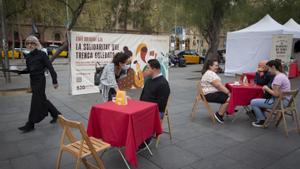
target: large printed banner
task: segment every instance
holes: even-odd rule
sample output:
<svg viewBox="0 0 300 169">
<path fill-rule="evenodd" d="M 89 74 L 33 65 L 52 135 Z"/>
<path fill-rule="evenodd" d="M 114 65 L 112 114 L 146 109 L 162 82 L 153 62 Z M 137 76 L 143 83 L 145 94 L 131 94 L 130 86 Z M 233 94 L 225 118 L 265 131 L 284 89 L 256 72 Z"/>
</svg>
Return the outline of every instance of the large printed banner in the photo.
<svg viewBox="0 0 300 169">
<path fill-rule="evenodd" d="M 284 70 L 288 76 L 290 60 L 292 52 L 293 36 L 292 34 L 280 34 L 278 35 L 273 35 L 272 40 L 271 56 L 271 60 L 277 59 L 281 60 L 284 68 Z"/>
<path fill-rule="evenodd" d="M 136 61 L 138 62 L 142 71 L 145 70 L 147 61 L 154 58 L 158 59 L 161 64 L 161 70 L 164 76 L 168 78 L 168 58 L 166 54 L 169 50 L 169 36 L 142 35 L 126 34 L 101 33 L 81 32 L 76 32 L 72 31 L 70 39 L 71 43 L 69 51 L 70 51 L 71 65 L 71 94 L 75 95 L 93 93 L 99 92 L 99 87 L 94 85 L 94 75 L 96 66 L 105 66 L 106 64 L 111 62 L 113 57 L 115 53 L 123 51 L 123 47 L 126 45 L 133 54 L 133 58 L 131 67 L 134 69 L 137 64 L 132 64 Z"/>
</svg>

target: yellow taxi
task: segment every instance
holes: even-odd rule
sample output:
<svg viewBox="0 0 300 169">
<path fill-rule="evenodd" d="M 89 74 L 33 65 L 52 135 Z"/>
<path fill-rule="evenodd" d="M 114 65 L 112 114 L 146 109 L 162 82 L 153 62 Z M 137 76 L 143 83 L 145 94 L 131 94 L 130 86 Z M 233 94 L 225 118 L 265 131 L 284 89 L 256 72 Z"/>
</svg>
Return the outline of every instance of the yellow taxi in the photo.
<svg viewBox="0 0 300 169">
<path fill-rule="evenodd" d="M 187 65 L 188 64 L 199 64 L 204 63 L 205 58 L 199 55 L 196 51 L 190 50 L 185 50 L 187 51 L 182 51 L 177 54 L 178 57 L 180 58 L 184 58 L 184 59 Z"/>
<path fill-rule="evenodd" d="M 50 46 L 46 47 L 48 54 L 49 55 L 54 55 L 56 51 L 59 47 L 58 45 L 48 45 Z M 62 57 L 67 58 L 68 56 L 68 51 L 64 51 L 66 50 L 62 51 L 59 55 L 59 57 Z"/>
<path fill-rule="evenodd" d="M 11 59 L 14 57 L 14 59 L 20 59 L 21 57 L 21 51 L 16 49 L 14 51 L 10 50 L 8 52 L 8 58 Z M 4 58 L 4 51 L 2 51 L 2 58 Z"/>
</svg>

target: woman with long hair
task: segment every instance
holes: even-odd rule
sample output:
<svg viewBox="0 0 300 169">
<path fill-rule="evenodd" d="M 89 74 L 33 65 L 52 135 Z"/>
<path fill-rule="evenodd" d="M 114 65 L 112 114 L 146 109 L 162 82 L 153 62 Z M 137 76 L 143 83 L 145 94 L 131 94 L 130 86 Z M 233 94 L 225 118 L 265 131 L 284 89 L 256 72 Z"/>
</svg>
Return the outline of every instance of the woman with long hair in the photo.
<svg viewBox="0 0 300 169">
<path fill-rule="evenodd" d="M 129 58 L 128 55 L 122 52 L 118 52 L 120 53 L 115 54 L 111 63 L 107 64 L 104 68 L 100 79 L 100 86 L 99 86 L 103 101 L 111 101 L 114 96 L 116 95 L 116 91 L 119 90 L 117 82 L 118 79 L 124 75 L 126 75 L 126 71 L 128 68 L 129 67 L 125 64 L 127 63 Z"/>
<path fill-rule="evenodd" d="M 213 59 L 207 61 L 202 70 L 202 77 L 200 83 L 203 89 L 203 91 L 207 101 L 210 102 L 217 103 L 221 104 L 218 113 L 217 111 L 214 115 L 217 121 L 222 124 L 224 123 L 223 117 L 227 110 L 229 99 L 230 93 L 228 89 L 222 84 L 221 79 L 217 74 L 219 70 L 219 63 L 217 59 Z"/>
<path fill-rule="evenodd" d="M 44 73 L 45 69 L 47 68 L 51 74 L 53 86 L 56 90 L 58 88 L 57 75 L 46 53 L 41 51 L 42 47 L 38 39 L 35 36 L 31 35 L 26 38 L 25 43 L 26 47 L 30 52 L 25 55 L 26 63 L 26 69 L 18 73 L 23 74 L 30 74 L 30 86 L 32 90 L 32 94 L 31 105 L 28 119 L 27 123 L 23 126 L 18 128 L 20 130 L 24 132 L 29 132 L 34 130 L 34 125 L 42 120 L 50 113 L 53 119 L 49 122 L 54 124 L 57 120 L 59 114 L 61 114 L 47 98 L 45 92 L 46 83 L 46 79 Z"/>
<path fill-rule="evenodd" d="M 256 121 L 251 124 L 255 127 L 263 127 L 266 118 L 263 109 L 270 109 L 273 107 L 275 100 L 276 97 L 279 97 L 282 92 L 286 92 L 291 90 L 291 86 L 290 82 L 288 78 L 283 72 L 282 65 L 280 61 L 276 60 L 272 60 L 266 63 L 266 64 L 271 75 L 275 76 L 270 87 L 266 85 L 263 86 L 263 90 L 268 93 L 272 96 L 271 99 L 262 99 L 264 98 L 258 99 L 252 99 L 250 104 L 254 112 L 256 117 Z M 283 102 L 286 107 L 289 101 L 289 98 L 285 98 Z"/>
</svg>

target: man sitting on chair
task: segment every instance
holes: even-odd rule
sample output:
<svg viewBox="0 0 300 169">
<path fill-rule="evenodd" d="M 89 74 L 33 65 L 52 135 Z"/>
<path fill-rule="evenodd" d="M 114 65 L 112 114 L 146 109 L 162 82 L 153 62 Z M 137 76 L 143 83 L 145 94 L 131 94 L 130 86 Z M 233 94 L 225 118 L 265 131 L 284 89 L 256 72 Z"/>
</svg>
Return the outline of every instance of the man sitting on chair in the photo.
<svg viewBox="0 0 300 169">
<path fill-rule="evenodd" d="M 159 61 L 155 59 L 151 59 L 150 61 L 149 59 L 147 66 L 148 70 L 147 71 L 147 75 L 151 77 L 151 79 L 146 80 L 144 87 L 141 94 L 140 99 L 142 101 L 157 103 L 159 108 L 160 116 L 161 120 L 163 118 L 165 109 L 167 104 L 170 93 L 170 89 L 168 81 L 165 78 L 162 74 L 160 69 L 160 65 Z M 149 144 L 151 140 L 151 138 L 150 138 L 146 140 L 146 143 Z M 140 147 L 140 149 L 146 147 L 143 143 Z"/>
<path fill-rule="evenodd" d="M 267 85 L 271 83 L 274 77 L 275 76 L 272 76 L 268 71 L 268 67 L 267 69 L 266 63 L 269 61 L 264 60 L 262 61 L 260 61 L 258 65 L 256 74 L 254 80 L 255 84 L 260 85 L 262 86 Z"/>
<path fill-rule="evenodd" d="M 230 91 L 222 84 L 221 79 L 217 74 L 217 73 L 219 69 L 219 64 L 217 59 L 213 59 L 215 60 L 208 60 L 204 66 L 202 70 L 202 74 L 203 74 L 200 82 L 201 86 L 202 86 L 205 97 L 208 102 L 219 103 L 221 104 L 219 111 L 214 114 L 214 116 L 219 123 L 223 124 L 224 122 L 223 117 L 226 111 L 228 106 Z"/>
</svg>

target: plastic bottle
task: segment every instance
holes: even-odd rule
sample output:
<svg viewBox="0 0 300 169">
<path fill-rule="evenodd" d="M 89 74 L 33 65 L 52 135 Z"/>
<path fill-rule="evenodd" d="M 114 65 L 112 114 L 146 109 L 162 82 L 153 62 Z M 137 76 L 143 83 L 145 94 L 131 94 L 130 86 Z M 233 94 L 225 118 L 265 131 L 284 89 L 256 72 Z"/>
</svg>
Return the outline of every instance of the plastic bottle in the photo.
<svg viewBox="0 0 300 169">
<path fill-rule="evenodd" d="M 248 85 L 248 80 L 246 74 L 243 78 L 243 83 L 244 85 Z"/>
</svg>

